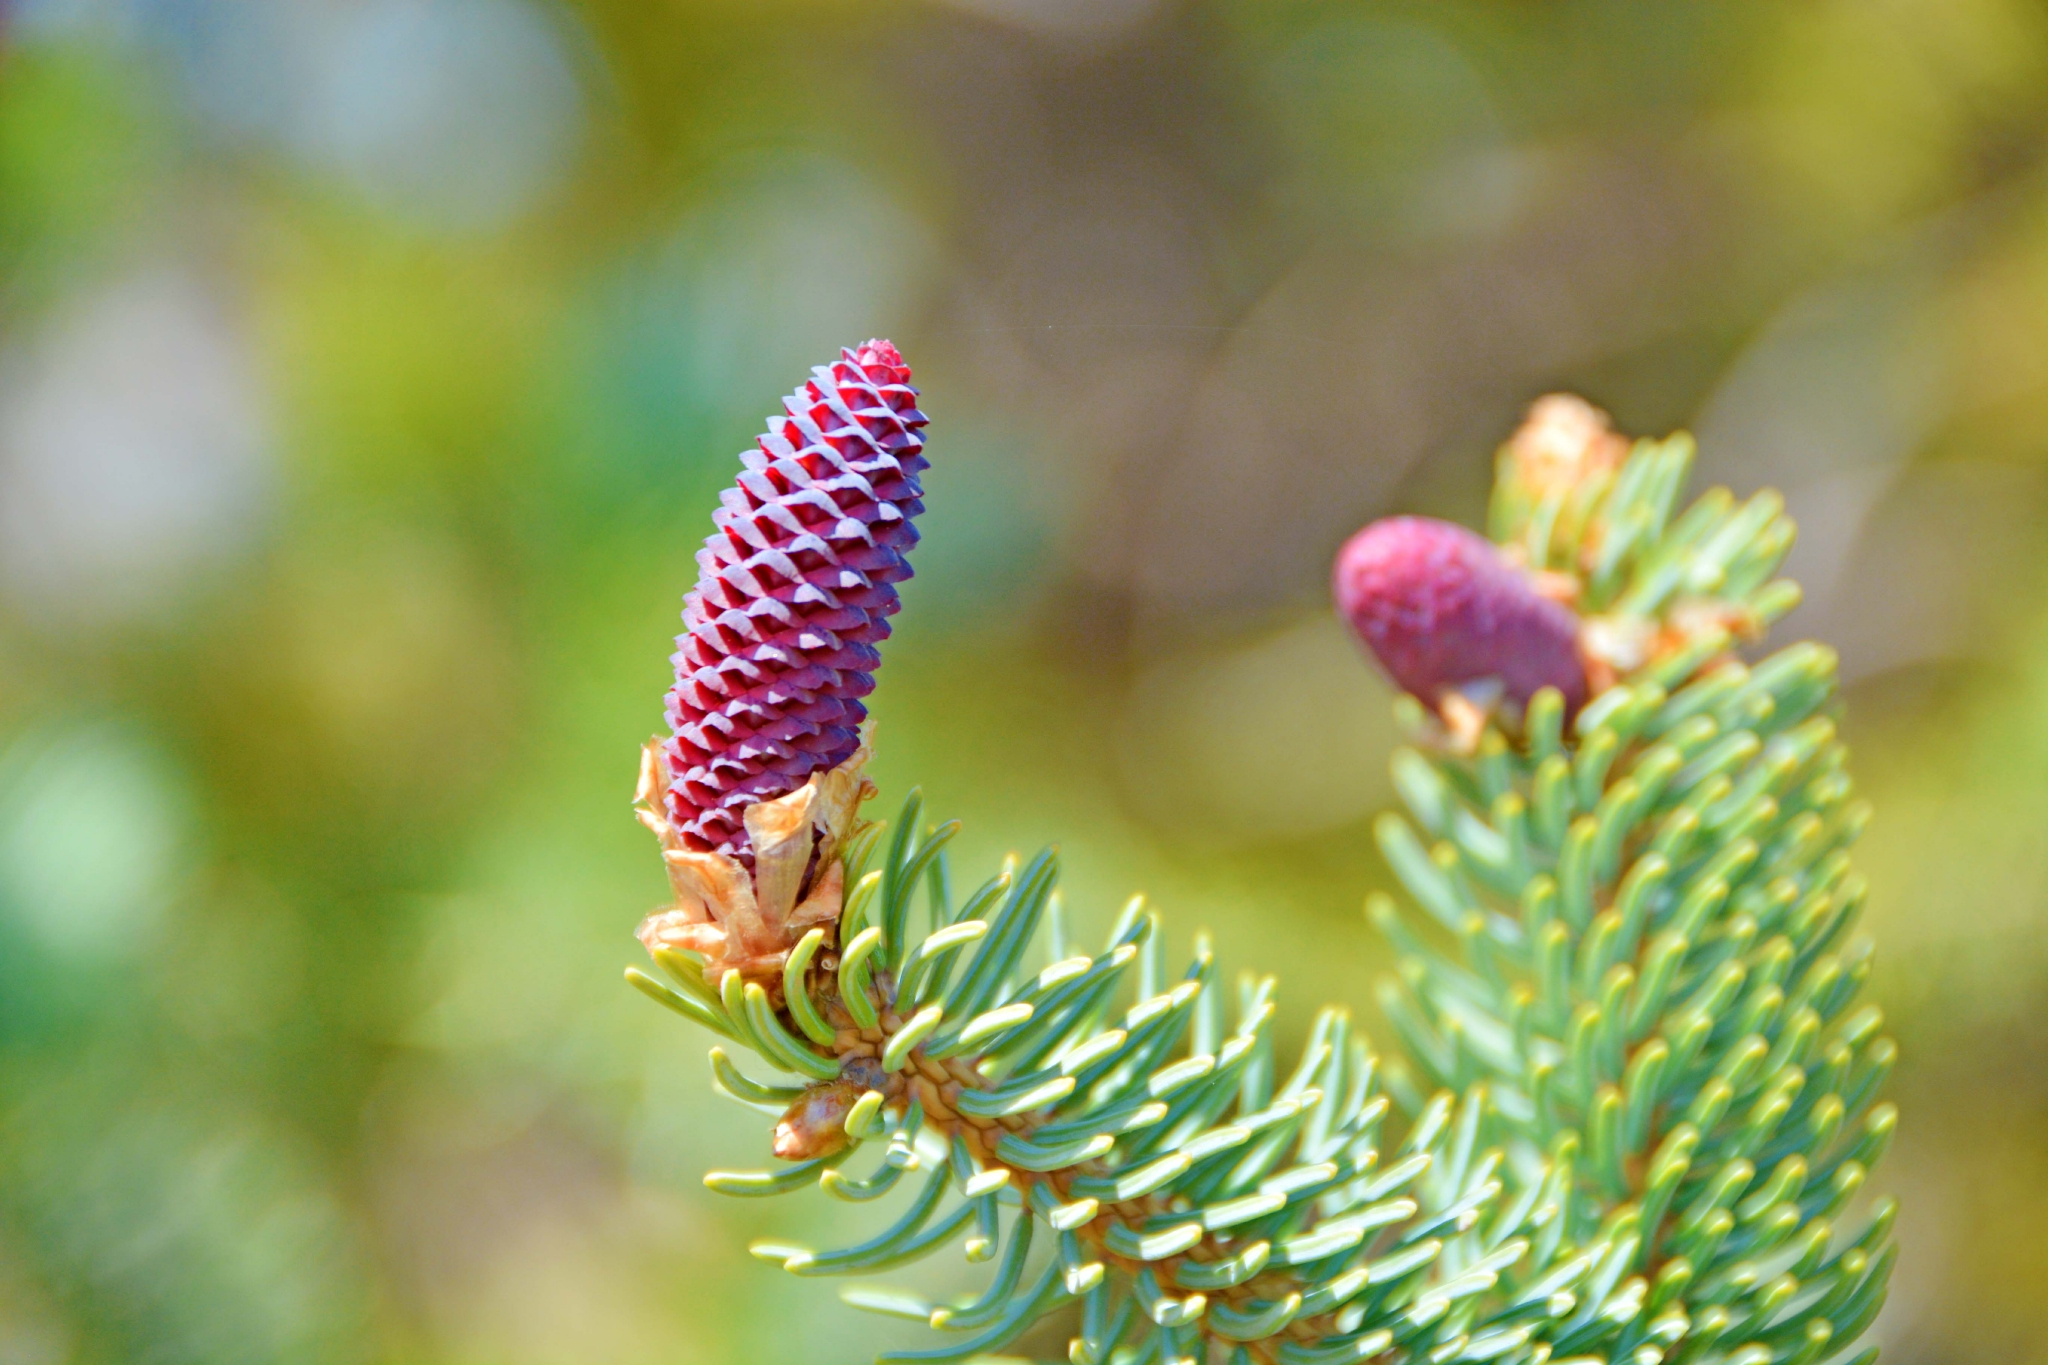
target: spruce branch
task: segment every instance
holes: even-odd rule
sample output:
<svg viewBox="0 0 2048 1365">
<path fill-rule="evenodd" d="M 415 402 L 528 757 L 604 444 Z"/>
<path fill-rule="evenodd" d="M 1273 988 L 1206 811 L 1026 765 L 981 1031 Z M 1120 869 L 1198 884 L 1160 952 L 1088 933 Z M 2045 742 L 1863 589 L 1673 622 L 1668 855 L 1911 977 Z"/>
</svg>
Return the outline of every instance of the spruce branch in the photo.
<svg viewBox="0 0 2048 1365">
<path fill-rule="evenodd" d="M 1341 1008 L 1320 1012 L 1291 1066 L 1274 1056 L 1275 979 L 1222 980 L 1205 941 L 1173 977 L 1156 914 L 1134 898 L 1093 955 L 1069 944 L 1052 849 L 956 897 L 945 845 L 957 826 L 928 824 L 915 791 L 889 825 L 862 820 L 864 751 L 838 733 L 858 691 L 841 685 L 826 718 L 820 659 L 892 611 L 921 462 L 907 369 L 878 341 L 820 372 L 746 462 L 758 481 L 728 496 L 700 588 L 692 597 L 678 692 L 724 666 L 689 654 L 710 621 L 774 619 L 791 651 L 728 632 L 714 641 L 745 664 L 746 735 L 682 713 L 690 738 L 646 751 L 639 814 L 661 839 L 676 899 L 640 931 L 666 981 L 629 969 L 635 987 L 796 1082 L 756 1081 L 713 1048 L 717 1088 L 774 1115 L 777 1170 L 711 1173 L 710 1188 L 745 1197 L 816 1188 L 846 1202 L 910 1193 L 900 1217 L 868 1240 L 834 1251 L 757 1241 L 753 1253 L 798 1275 L 870 1275 L 952 1247 L 989 1268 L 986 1291 L 962 1302 L 857 1286 L 846 1302 L 934 1328 L 934 1344 L 878 1359 L 953 1362 L 1001 1350 L 1055 1310 L 1074 1316 L 1069 1361 L 1316 1365 L 1336 1361 L 1804 1365 L 1845 1358 L 1884 1298 L 1891 1205 L 1837 1230 L 1891 1133 L 1895 1112 L 1876 1098 L 1895 1052 L 1875 1007 L 1856 1004 L 1870 954 L 1852 934 L 1864 891 L 1845 854 L 1864 821 L 1834 728 L 1833 655 L 1799 644 L 1749 666 L 1734 653 L 1798 600 L 1773 574 L 1793 536 L 1776 496 L 1709 493 L 1679 514 L 1690 440 L 1625 442 L 1577 400 L 1546 399 L 1501 454 L 1488 541 L 1447 525 L 1404 518 L 1363 531 L 1338 557 L 1338 604 L 1399 686 L 1413 742 L 1392 760 L 1407 816 L 1383 816 L 1374 833 L 1421 920 L 1379 895 L 1367 909 L 1399 954 L 1380 999 L 1402 1046 L 1384 1065 Z M 849 515 L 844 482 L 821 497 L 787 497 L 879 448 L 898 474 Z M 700 784 L 722 769 L 714 738 L 757 767 L 723 793 Z M 872 595 L 848 606 L 847 565 Z M 896 497 L 901 521 L 859 513 Z M 713 848 L 703 812 L 729 812 Z"/>
</svg>

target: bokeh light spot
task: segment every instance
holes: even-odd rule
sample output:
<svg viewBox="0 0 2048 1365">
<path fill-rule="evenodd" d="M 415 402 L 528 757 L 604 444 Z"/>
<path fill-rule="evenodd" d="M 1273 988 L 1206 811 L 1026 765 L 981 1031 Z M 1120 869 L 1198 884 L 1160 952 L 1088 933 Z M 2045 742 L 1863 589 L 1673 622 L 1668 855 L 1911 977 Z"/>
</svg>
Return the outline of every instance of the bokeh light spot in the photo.
<svg viewBox="0 0 2048 1365">
<path fill-rule="evenodd" d="M 131 952 L 146 944 L 157 928 L 188 859 L 191 816 L 183 789 L 164 759 L 118 723 L 97 720 L 26 732 L 0 755 L 0 912 L 24 924 L 45 947 L 70 956 Z"/>
<path fill-rule="evenodd" d="M 152 270 L 89 293 L 58 314 L 39 335 L 0 358 L 0 590 L 45 625 L 68 629 L 143 615 L 170 605 L 197 571 L 230 558 L 258 531 L 272 485 L 268 441 L 254 376 L 226 310 L 196 279 L 177 270 Z"/>
</svg>

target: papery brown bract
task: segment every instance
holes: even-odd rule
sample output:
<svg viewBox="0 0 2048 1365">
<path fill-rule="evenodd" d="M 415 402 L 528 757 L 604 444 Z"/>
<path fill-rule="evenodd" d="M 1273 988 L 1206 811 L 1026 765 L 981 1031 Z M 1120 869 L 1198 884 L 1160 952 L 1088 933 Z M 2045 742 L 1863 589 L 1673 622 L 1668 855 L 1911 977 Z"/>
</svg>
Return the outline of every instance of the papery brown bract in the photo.
<svg viewBox="0 0 2048 1365">
<path fill-rule="evenodd" d="M 659 950 L 697 954 L 709 981 L 716 983 L 731 969 L 780 991 L 779 977 L 789 951 L 811 927 L 835 928 L 843 908 L 844 866 L 838 855 L 858 826 L 858 806 L 876 790 L 862 771 L 870 753 L 862 745 L 839 767 L 810 775 L 794 792 L 744 807 L 741 814 L 754 856 L 750 867 L 729 854 L 689 847 L 668 816 L 661 785 L 665 768 L 658 740 L 645 746 L 637 803 L 639 818 L 660 840 L 673 903 L 645 917 L 636 933 L 651 955 Z"/>
<path fill-rule="evenodd" d="M 1608 414 L 1581 398 L 1563 393 L 1547 395 L 1536 401 L 1506 446 L 1517 478 L 1536 497 L 1571 494 L 1594 478 L 1614 473 L 1629 452 L 1629 441 L 1613 430 Z"/>
<path fill-rule="evenodd" d="M 810 1086 L 789 1108 L 774 1129 L 771 1146 L 772 1154 L 781 1160 L 800 1161 L 832 1154 L 843 1149 L 849 1141 L 844 1126 L 848 1115 L 864 1091 L 862 1087 L 844 1078 Z"/>
<path fill-rule="evenodd" d="M 879 1062 L 871 1057 L 857 1056 L 844 1060 L 840 1077 L 810 1086 L 787 1110 L 774 1128 L 771 1149 L 776 1157 L 794 1162 L 834 1154 L 847 1146 L 846 1120 L 856 1102 L 869 1090 L 886 1091 L 890 1081 Z"/>
</svg>

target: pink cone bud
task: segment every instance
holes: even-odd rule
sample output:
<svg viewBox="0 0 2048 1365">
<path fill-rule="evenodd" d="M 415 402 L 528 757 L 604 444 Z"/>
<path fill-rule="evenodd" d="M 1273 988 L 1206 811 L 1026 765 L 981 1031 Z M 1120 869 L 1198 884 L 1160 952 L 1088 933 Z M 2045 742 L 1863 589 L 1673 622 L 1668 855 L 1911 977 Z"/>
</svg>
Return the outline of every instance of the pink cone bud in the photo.
<svg viewBox="0 0 2048 1365">
<path fill-rule="evenodd" d="M 1578 647 L 1578 616 L 1569 608 L 1538 593 L 1529 576 L 1506 559 L 1491 542 L 1466 528 L 1434 519 L 1404 516 L 1378 520 L 1353 536 L 1339 551 L 1333 571 L 1333 593 L 1340 611 L 1395 684 L 1430 704 L 1459 686 L 1496 678 L 1507 696 L 1522 705 L 1543 686 L 1556 686 L 1573 712 L 1587 700 L 1588 682 Z"/>
<path fill-rule="evenodd" d="M 925 416 L 917 410 L 908 368 L 891 342 L 876 340 L 842 355 L 784 401 L 785 415 L 772 419 L 713 518 L 717 529 L 699 553 L 699 582 L 686 599 L 667 713 L 674 736 L 665 746 L 668 816 L 688 847 L 752 860 L 742 817 L 746 806 L 783 796 L 853 756 L 889 618 L 900 606 L 896 584 L 912 575 L 904 554 L 916 543 Z"/>
</svg>

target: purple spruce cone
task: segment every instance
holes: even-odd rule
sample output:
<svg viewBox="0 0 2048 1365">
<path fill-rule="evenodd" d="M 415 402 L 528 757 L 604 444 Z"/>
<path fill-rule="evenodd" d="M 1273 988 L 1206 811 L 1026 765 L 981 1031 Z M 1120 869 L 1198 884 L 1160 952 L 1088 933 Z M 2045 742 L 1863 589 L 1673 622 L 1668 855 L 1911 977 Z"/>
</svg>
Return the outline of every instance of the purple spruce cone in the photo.
<svg viewBox="0 0 2048 1365">
<path fill-rule="evenodd" d="M 912 576 L 905 554 L 918 540 L 912 520 L 923 510 L 917 473 L 928 467 L 909 370 L 890 341 L 873 340 L 813 373 L 742 459 L 744 468 L 713 517 L 717 529 L 697 556 L 701 576 L 686 600 L 667 712 L 674 737 L 665 744 L 668 817 L 688 848 L 726 853 L 752 865 L 742 814 L 749 804 L 776 799 L 853 757 L 882 642 L 900 602 L 895 584 Z"/>
<path fill-rule="evenodd" d="M 1401 516 L 1376 521 L 1352 537 L 1340 550 L 1333 570 L 1333 592 L 1339 609 L 1394 683 L 1423 700 L 1436 705 L 1450 689 L 1487 679 L 1498 679 L 1507 697 L 1523 706 L 1543 686 L 1556 686 L 1572 713 L 1588 700 L 1588 679 L 1578 645 L 1578 616 L 1568 607 L 1539 593 L 1529 575 L 1507 560 L 1491 541 L 1461 526 L 1429 518 Z"/>
</svg>

